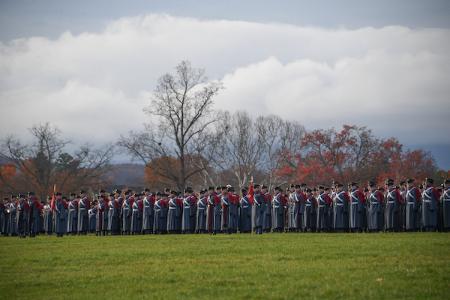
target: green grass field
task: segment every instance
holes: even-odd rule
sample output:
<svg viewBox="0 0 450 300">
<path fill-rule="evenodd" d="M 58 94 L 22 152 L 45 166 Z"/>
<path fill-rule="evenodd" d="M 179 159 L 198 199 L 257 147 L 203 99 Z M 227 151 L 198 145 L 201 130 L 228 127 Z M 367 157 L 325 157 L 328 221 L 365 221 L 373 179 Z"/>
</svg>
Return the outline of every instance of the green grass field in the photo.
<svg viewBox="0 0 450 300">
<path fill-rule="evenodd" d="M 268 298 L 281 299 L 304 298 L 334 298 L 347 299 L 352 298 L 395 299 L 399 298 L 436 299 L 450 299 L 450 233 L 409 233 L 382 234 L 266 234 L 261 236 L 253 235 L 185 235 L 102 237 L 39 237 L 35 239 L 0 238 L 0 299 L 33 298 L 80 298 L 87 299 L 112 298 L 116 299 L 139 298 L 230 298 Z"/>
</svg>

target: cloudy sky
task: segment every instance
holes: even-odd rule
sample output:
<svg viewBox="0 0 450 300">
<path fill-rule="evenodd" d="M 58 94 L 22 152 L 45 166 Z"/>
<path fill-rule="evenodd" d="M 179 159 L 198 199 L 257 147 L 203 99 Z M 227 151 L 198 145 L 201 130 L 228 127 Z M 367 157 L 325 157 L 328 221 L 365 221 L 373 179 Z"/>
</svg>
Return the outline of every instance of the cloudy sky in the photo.
<svg viewBox="0 0 450 300">
<path fill-rule="evenodd" d="M 34 124 L 48 121 L 56 125 L 76 143 L 88 142 L 98 144 L 114 141 L 130 130 L 141 130 L 146 119 L 142 109 L 147 105 L 156 81 L 162 74 L 173 71 L 174 66 L 183 59 L 189 59 L 194 66 L 205 68 L 209 78 L 222 80 L 225 88 L 215 100 L 216 109 L 246 110 L 254 114 L 276 114 L 288 119 L 300 121 L 307 129 L 338 127 L 345 124 L 367 125 L 380 137 L 396 136 L 406 147 L 418 147 L 431 151 L 442 168 L 450 169 L 450 118 L 450 1 L 216 1 L 0 1 L 0 138 L 12 133 L 27 139 L 27 129 Z"/>
</svg>

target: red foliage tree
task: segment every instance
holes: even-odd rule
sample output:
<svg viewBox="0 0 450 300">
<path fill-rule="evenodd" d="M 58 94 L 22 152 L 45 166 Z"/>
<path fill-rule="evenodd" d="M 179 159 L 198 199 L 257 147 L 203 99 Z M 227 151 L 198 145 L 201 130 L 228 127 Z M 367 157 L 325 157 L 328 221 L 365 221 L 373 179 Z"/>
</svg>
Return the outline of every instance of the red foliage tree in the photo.
<svg viewBox="0 0 450 300">
<path fill-rule="evenodd" d="M 353 125 L 344 125 L 339 131 L 333 128 L 324 130 L 314 130 L 305 134 L 301 141 L 301 153 L 284 154 L 286 163 L 277 171 L 280 176 L 290 177 L 291 181 L 302 182 L 309 184 L 327 183 L 336 180 L 343 182 L 358 181 L 365 182 L 375 178 L 380 184 L 387 178 L 392 178 L 398 181 L 408 177 L 414 177 L 418 179 L 436 176 L 437 168 L 431 154 L 422 150 L 412 150 L 404 151 L 402 145 L 396 138 L 380 139 L 376 138 L 370 129 Z"/>
</svg>

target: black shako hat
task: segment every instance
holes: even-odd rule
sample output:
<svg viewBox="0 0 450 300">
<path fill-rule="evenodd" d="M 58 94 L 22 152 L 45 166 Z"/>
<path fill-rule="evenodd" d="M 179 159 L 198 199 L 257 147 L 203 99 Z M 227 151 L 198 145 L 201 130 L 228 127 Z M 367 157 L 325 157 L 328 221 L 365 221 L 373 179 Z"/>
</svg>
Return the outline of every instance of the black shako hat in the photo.
<svg viewBox="0 0 450 300">
<path fill-rule="evenodd" d="M 408 178 L 406 181 L 406 183 L 410 184 L 416 181 L 415 180 L 414 178 Z"/>
<path fill-rule="evenodd" d="M 385 183 L 387 183 L 385 184 L 389 186 L 394 185 L 394 180 L 392 179 L 386 179 Z"/>
</svg>

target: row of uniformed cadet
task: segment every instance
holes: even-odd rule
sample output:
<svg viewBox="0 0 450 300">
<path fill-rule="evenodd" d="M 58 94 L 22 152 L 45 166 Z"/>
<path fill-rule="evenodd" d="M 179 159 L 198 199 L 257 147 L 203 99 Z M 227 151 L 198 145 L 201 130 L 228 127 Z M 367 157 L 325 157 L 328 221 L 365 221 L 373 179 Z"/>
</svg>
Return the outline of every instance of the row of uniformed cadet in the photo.
<svg viewBox="0 0 450 300">
<path fill-rule="evenodd" d="M 61 236 L 65 234 L 83 234 L 94 232 L 99 235 L 166 233 L 245 233 L 254 232 L 259 235 L 264 232 L 331 231 L 339 232 L 380 231 L 432 231 L 439 230 L 448 231 L 450 227 L 450 181 L 446 180 L 441 194 L 439 190 L 433 186 L 433 179 L 427 179 L 423 186 L 418 186 L 414 179 L 409 179 L 399 187 L 394 185 L 394 181 L 389 179 L 384 188 L 377 187 L 374 182 L 370 182 L 364 191 L 354 182 L 345 189 L 343 184 L 335 183 L 331 188 L 320 186 L 312 190 L 305 185 L 292 185 L 286 192 L 277 186 L 271 196 L 267 187 L 251 184 L 249 190 L 243 188 L 240 197 L 232 187 L 212 187 L 197 194 L 190 188 L 186 189 L 184 195 L 168 189 L 164 192 L 152 193 L 147 189 L 141 193 L 117 190 L 110 194 L 101 190 L 95 201 L 91 202 L 83 190 L 77 195 L 73 192 L 68 199 L 56 192 L 54 200 L 46 204 L 40 203 L 33 193 L 5 199 L 0 205 L 0 228 L 3 235 L 34 236 L 40 232 Z"/>
<path fill-rule="evenodd" d="M 42 232 L 43 220 L 41 212 L 43 207 L 43 203 L 39 201 L 33 192 L 29 192 L 28 196 L 21 194 L 4 199 L 0 203 L 0 232 L 4 235 L 10 235 L 22 237 L 28 236 L 33 237 Z"/>
</svg>

